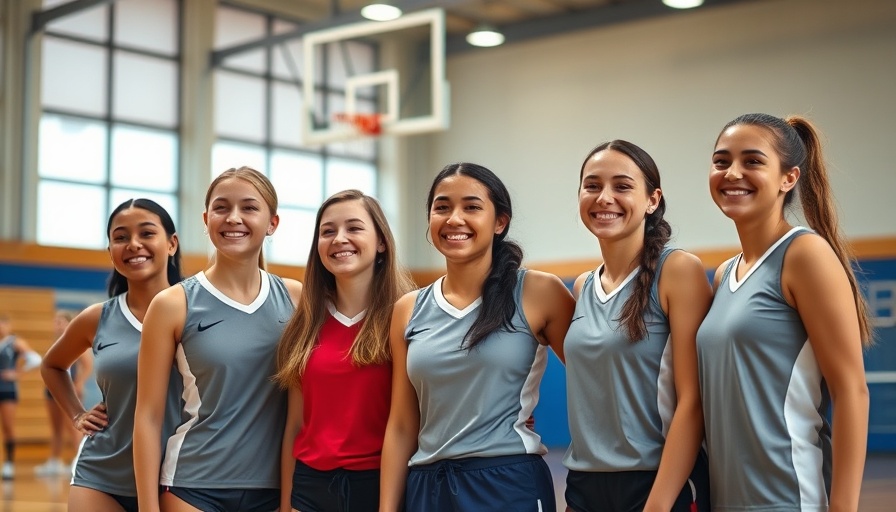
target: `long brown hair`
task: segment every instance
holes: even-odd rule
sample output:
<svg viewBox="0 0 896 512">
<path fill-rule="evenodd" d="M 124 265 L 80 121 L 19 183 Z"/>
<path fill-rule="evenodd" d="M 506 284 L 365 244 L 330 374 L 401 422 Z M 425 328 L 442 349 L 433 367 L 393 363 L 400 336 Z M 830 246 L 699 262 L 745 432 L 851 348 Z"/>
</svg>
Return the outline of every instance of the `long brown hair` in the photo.
<svg viewBox="0 0 896 512">
<path fill-rule="evenodd" d="M 721 132 L 734 125 L 749 125 L 763 127 L 773 134 L 775 146 L 779 154 L 783 171 L 797 166 L 801 171 L 797 186 L 786 193 L 783 206 L 791 204 L 795 190 L 799 189 L 798 193 L 804 216 L 809 226 L 829 243 L 847 274 L 856 306 L 862 342 L 865 347 L 870 346 L 873 340 L 873 333 L 866 303 L 859 287 L 852 267 L 856 259 L 851 247 L 841 232 L 822 148 L 819 132 L 809 120 L 800 116 L 791 116 L 784 119 L 766 114 L 745 114 L 728 123 Z"/>
<path fill-rule="evenodd" d="M 334 194 L 321 205 L 317 213 L 311 247 L 304 278 L 304 289 L 300 305 L 286 326 L 279 343 L 277 352 L 278 370 L 274 378 L 281 387 L 287 388 L 299 382 L 318 339 L 321 328 L 328 317 L 327 304 L 336 300 L 336 277 L 326 269 L 321 259 L 316 243 L 320 235 L 320 225 L 323 214 L 329 206 L 346 201 L 359 201 L 370 215 L 378 236 L 386 249 L 376 257 L 367 310 L 361 329 L 351 348 L 352 362 L 358 366 L 386 363 L 392 359 L 389 344 L 389 330 L 393 305 L 398 298 L 416 288 L 409 274 L 397 261 L 395 241 L 385 216 L 378 202 L 360 191 L 352 189 Z"/>
<path fill-rule="evenodd" d="M 256 188 L 268 207 L 271 217 L 277 216 L 278 204 L 278 199 L 276 191 L 273 185 L 265 175 L 255 169 L 245 166 L 237 168 L 231 168 L 225 171 L 215 178 L 208 187 L 205 199 L 205 207 L 207 212 L 211 199 L 212 193 L 215 187 L 221 183 L 229 179 L 240 179 L 247 182 Z M 266 269 L 263 250 L 260 250 L 258 264 L 261 269 Z"/>
<path fill-rule="evenodd" d="M 635 279 L 634 289 L 624 305 L 618 320 L 626 330 L 630 341 L 635 342 L 644 338 L 647 330 L 643 317 L 649 305 L 651 288 L 656 274 L 658 261 L 663 249 L 670 239 L 672 231 L 671 227 L 664 217 L 666 206 L 665 198 L 661 196 L 656 209 L 645 218 L 645 229 L 643 237 L 643 246 L 638 256 L 640 269 Z M 627 141 L 618 139 L 595 146 L 583 161 L 580 172 L 580 188 L 587 162 L 597 153 L 607 150 L 617 151 L 632 160 L 641 171 L 645 181 L 646 191 L 648 196 L 661 187 L 659 170 L 651 156 L 639 146 Z"/>
</svg>

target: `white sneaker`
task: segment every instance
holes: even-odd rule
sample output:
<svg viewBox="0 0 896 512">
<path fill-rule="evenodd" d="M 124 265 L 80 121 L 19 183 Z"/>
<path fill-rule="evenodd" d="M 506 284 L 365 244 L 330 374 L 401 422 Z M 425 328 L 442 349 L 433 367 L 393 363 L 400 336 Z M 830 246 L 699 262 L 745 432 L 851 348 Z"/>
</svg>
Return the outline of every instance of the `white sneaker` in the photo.
<svg viewBox="0 0 896 512">
<path fill-rule="evenodd" d="M 42 476 L 53 476 L 65 474 L 66 470 L 66 466 L 58 459 L 49 459 L 44 463 L 34 467 L 35 475 Z"/>
<path fill-rule="evenodd" d="M 2 480 L 12 480 L 14 477 L 14 467 L 12 463 L 8 461 L 4 463 L 2 469 Z"/>
</svg>

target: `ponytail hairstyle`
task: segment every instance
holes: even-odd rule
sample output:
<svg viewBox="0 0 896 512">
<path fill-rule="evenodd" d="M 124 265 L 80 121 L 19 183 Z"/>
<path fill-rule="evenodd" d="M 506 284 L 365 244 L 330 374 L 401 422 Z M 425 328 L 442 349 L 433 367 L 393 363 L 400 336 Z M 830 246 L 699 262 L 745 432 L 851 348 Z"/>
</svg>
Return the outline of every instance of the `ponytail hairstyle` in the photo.
<svg viewBox="0 0 896 512">
<path fill-rule="evenodd" d="M 252 185 L 257 190 L 268 207 L 272 218 L 277 215 L 278 203 L 278 199 L 276 191 L 270 180 L 262 173 L 252 168 L 245 166 L 238 168 L 231 168 L 225 171 L 215 178 L 208 187 L 205 199 L 205 207 L 207 212 L 211 200 L 213 191 L 217 185 L 229 179 L 240 179 L 245 181 Z M 259 253 L 258 265 L 262 270 L 267 269 L 262 249 Z"/>
<path fill-rule="evenodd" d="M 111 236 L 112 223 L 115 217 L 123 211 L 132 208 L 140 208 L 148 211 L 158 216 L 169 241 L 176 232 L 174 223 L 168 212 L 160 205 L 154 201 L 146 198 L 138 198 L 125 201 L 115 208 L 109 217 L 107 224 L 107 237 Z M 167 276 L 169 285 L 174 285 L 183 279 L 181 267 L 181 251 L 179 243 L 175 254 L 168 257 L 167 268 Z M 107 281 L 107 289 L 109 297 L 113 297 L 128 291 L 128 280 L 114 268 Z"/>
<path fill-rule="evenodd" d="M 661 195 L 656 209 L 645 217 L 645 226 L 643 238 L 644 245 L 639 254 L 639 271 L 636 277 L 633 292 L 624 305 L 618 320 L 626 330 L 631 342 L 635 342 L 644 338 L 648 332 L 643 317 L 649 305 L 651 288 L 656 276 L 657 265 L 663 249 L 670 239 L 672 232 L 671 226 L 664 218 L 666 206 L 665 198 Z M 583 162 L 580 171 L 580 188 L 584 174 L 584 169 L 590 159 L 599 152 L 610 150 L 621 153 L 627 157 L 642 171 L 648 196 L 661 187 L 659 170 L 650 155 L 640 147 L 630 142 L 618 139 L 603 143 L 592 149 Z"/>
<path fill-rule="evenodd" d="M 334 194 L 319 207 L 316 218 L 310 251 L 304 277 L 304 289 L 299 306 L 284 330 L 279 342 L 277 353 L 278 370 L 273 379 L 285 390 L 300 382 L 312 352 L 317 345 L 320 331 L 329 314 L 327 304 L 336 302 L 337 293 L 335 276 L 324 266 L 317 244 L 319 238 L 322 216 L 329 207 L 335 204 L 350 201 L 359 201 L 371 217 L 376 234 L 386 248 L 376 256 L 365 317 L 361 328 L 350 349 L 352 362 L 356 366 L 387 363 L 392 359 L 389 344 L 389 331 L 393 305 L 401 296 L 415 288 L 409 273 L 397 261 L 395 241 L 385 215 L 376 199 L 358 190 L 351 189 Z"/>
<path fill-rule="evenodd" d="M 800 116 L 793 116 L 783 119 L 766 114 L 756 113 L 742 115 L 725 125 L 722 132 L 735 125 L 751 125 L 765 128 L 772 133 L 775 147 L 779 155 L 783 172 L 797 166 L 801 171 L 797 186 L 786 193 L 784 200 L 785 207 L 791 204 L 795 191 L 799 188 L 799 196 L 804 216 L 809 226 L 830 244 L 846 273 L 851 287 L 856 307 L 863 346 L 870 346 L 873 336 L 866 303 L 859 287 L 852 267 L 855 257 L 850 246 L 840 231 L 838 217 L 823 155 L 819 132 L 808 119 Z"/>
<path fill-rule="evenodd" d="M 517 282 L 517 272 L 521 266 L 523 255 L 522 248 L 516 243 L 506 238 L 509 231 L 512 217 L 512 210 L 510 194 L 504 184 L 491 170 L 473 163 L 453 163 L 443 168 L 433 181 L 427 199 L 427 213 L 431 211 L 438 185 L 447 178 L 456 175 L 469 177 L 479 182 L 488 190 L 489 198 L 494 205 L 496 218 L 506 217 L 506 225 L 502 232 L 494 235 L 492 245 L 492 263 L 482 289 L 482 302 L 477 318 L 465 336 L 468 349 L 472 349 L 491 333 L 501 328 L 513 330 L 512 319 L 516 311 L 514 292 Z"/>
</svg>

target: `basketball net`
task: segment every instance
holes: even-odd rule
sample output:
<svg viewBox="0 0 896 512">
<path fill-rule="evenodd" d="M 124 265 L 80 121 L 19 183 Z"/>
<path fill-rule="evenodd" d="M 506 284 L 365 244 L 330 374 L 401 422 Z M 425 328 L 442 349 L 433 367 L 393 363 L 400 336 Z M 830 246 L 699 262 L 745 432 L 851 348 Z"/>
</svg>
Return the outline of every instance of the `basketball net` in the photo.
<svg viewBox="0 0 896 512">
<path fill-rule="evenodd" d="M 338 113 L 334 115 L 334 121 L 342 123 L 350 123 L 359 134 L 367 136 L 379 136 L 382 132 L 382 127 L 381 122 L 382 114 L 378 113 L 356 113 L 352 114 L 344 113 Z"/>
</svg>

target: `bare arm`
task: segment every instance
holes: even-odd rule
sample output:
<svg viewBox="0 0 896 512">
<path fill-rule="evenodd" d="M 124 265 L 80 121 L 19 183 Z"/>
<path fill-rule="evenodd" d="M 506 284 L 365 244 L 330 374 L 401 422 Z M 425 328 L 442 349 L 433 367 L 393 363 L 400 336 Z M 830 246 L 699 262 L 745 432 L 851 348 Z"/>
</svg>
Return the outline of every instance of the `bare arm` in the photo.
<svg viewBox="0 0 896 512">
<path fill-rule="evenodd" d="M 560 279 L 552 274 L 531 270 L 526 272 L 523 290 L 523 308 L 527 321 L 541 343 L 549 345 L 560 360 L 565 364 L 563 345 L 575 308 L 575 300 L 570 292 Z"/>
<path fill-rule="evenodd" d="M 186 298 L 182 287 L 174 286 L 161 292 L 154 297 L 145 315 L 138 358 L 137 389 L 134 436 L 134 467 L 140 511 L 157 512 L 159 508 L 158 490 L 161 461 L 161 433 L 165 412 L 165 406 L 171 369 L 186 317 Z"/>
<path fill-rule="evenodd" d="M 418 447 L 419 423 L 420 423 L 418 398 L 407 374 L 407 342 L 404 335 L 418 291 L 408 293 L 398 300 L 393 310 L 390 337 L 393 366 L 392 396 L 390 414 L 385 434 L 381 465 L 380 500 L 380 512 L 397 512 L 401 509 L 404 498 L 409 460 Z"/>
<path fill-rule="evenodd" d="M 92 350 L 87 350 L 80 356 L 74 364 L 77 369 L 73 381 L 75 391 L 79 399 L 83 399 L 83 393 L 85 385 L 92 375 L 94 358 Z"/>
<path fill-rule="evenodd" d="M 303 397 L 301 389 L 296 384 L 288 389 L 288 408 L 281 449 L 281 485 L 280 512 L 288 512 L 292 510 L 291 499 L 293 476 L 295 469 L 295 460 L 293 456 L 293 447 L 295 439 L 303 424 Z"/>
<path fill-rule="evenodd" d="M 691 471 L 704 436 L 704 426 L 698 379 L 696 344 L 697 331 L 711 305 L 712 291 L 700 260 L 692 255 L 679 250 L 669 255 L 662 269 L 659 284 L 659 292 L 662 306 L 669 320 L 671 340 L 673 375 L 677 401 L 665 442 L 657 475 L 644 509 L 645 512 L 659 511 L 668 512 L 672 507 Z"/>
<path fill-rule="evenodd" d="M 830 493 L 830 512 L 857 510 L 865 460 L 868 426 L 869 398 L 863 363 L 858 317 L 852 291 L 845 272 L 829 245 L 820 236 L 804 235 L 795 239 L 785 255 L 782 283 L 786 299 L 796 308 L 805 327 L 817 361 L 830 393 L 833 404 L 833 469 Z"/>
<path fill-rule="evenodd" d="M 297 306 L 300 302 L 303 289 L 303 284 L 297 280 L 284 278 L 283 281 L 289 293 L 292 300 L 294 306 Z"/>
<path fill-rule="evenodd" d="M 92 354 L 92 343 L 95 336 L 102 310 L 102 304 L 96 304 L 86 309 L 74 318 L 60 337 L 51 347 L 43 359 L 41 366 L 41 375 L 46 386 L 64 413 L 74 424 L 79 431 L 88 435 L 92 435 L 106 427 L 109 422 L 103 407 L 96 407 L 86 412 L 76 385 L 73 381 L 68 369 L 87 353 Z M 79 375 L 82 390 L 83 383 L 89 376 L 89 371 Z"/>
</svg>

